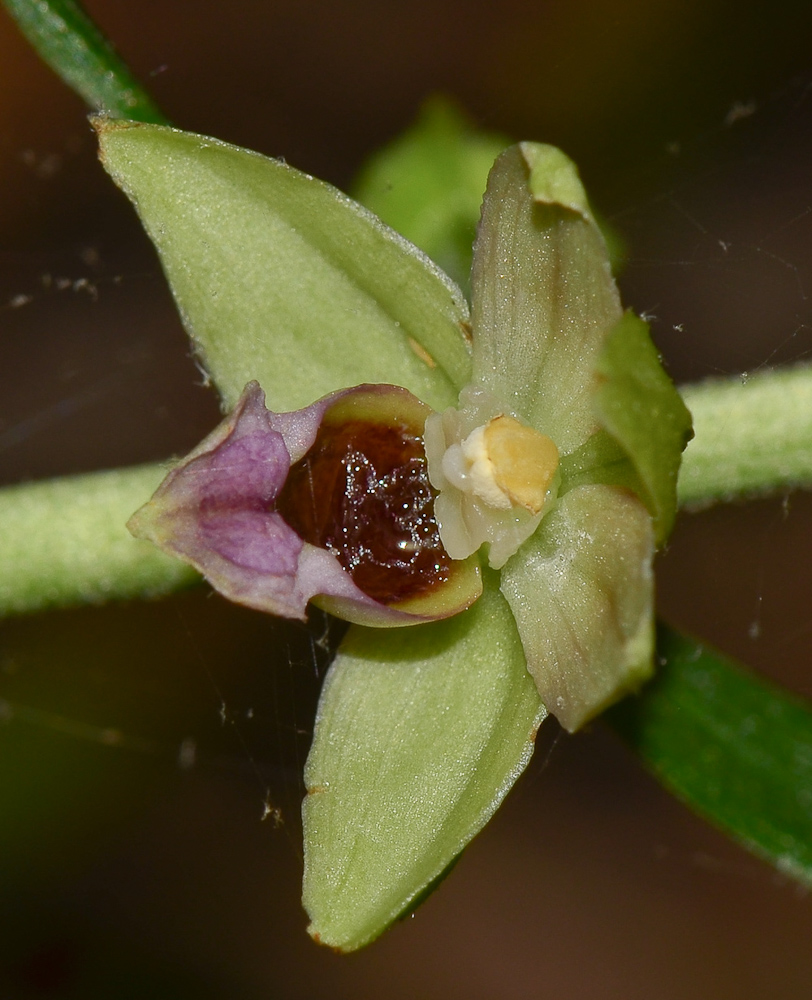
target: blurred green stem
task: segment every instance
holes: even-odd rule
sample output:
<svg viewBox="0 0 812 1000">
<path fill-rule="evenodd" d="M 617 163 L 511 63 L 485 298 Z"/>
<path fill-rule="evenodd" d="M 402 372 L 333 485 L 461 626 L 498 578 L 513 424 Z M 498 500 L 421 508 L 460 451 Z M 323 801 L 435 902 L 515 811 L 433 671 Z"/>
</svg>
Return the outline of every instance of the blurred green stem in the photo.
<svg viewBox="0 0 812 1000">
<path fill-rule="evenodd" d="M 194 572 L 145 543 L 131 539 L 124 526 L 129 517 L 150 495 L 166 472 L 165 465 L 156 464 L 8 487 L 0 491 L 0 615 L 28 612 L 53 607 L 167 593 L 191 582 Z M 688 447 L 679 480 L 680 503 L 696 506 L 725 499 L 812 486 L 812 366 L 762 373 L 746 381 L 736 378 L 706 382 L 683 388 L 683 395 L 694 416 L 696 435 Z"/>
<path fill-rule="evenodd" d="M 196 579 L 196 574 L 179 561 L 167 557 L 151 545 L 130 537 L 125 525 L 132 512 L 149 497 L 165 473 L 165 467 L 158 464 L 12 486 L 0 491 L 0 615 L 30 612 L 48 608 L 162 594 L 177 589 Z"/>
<path fill-rule="evenodd" d="M 45 62 L 94 110 L 106 111 L 115 116 L 158 124 L 168 124 L 168 120 L 136 79 L 105 37 L 75 0 L 1 0 L 30 43 Z"/>
<path fill-rule="evenodd" d="M 679 502 L 683 505 L 705 505 L 716 501 L 812 486 L 812 366 L 762 372 L 758 375 L 718 379 L 682 387 L 682 396 L 693 416 L 695 437 L 686 450 L 678 483 Z"/>
</svg>

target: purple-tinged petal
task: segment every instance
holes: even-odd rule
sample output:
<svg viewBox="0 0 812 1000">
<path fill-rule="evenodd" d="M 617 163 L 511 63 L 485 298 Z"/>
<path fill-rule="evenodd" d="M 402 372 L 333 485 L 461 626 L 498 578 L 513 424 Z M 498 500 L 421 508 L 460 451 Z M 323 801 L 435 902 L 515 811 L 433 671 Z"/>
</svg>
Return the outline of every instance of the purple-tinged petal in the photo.
<svg viewBox="0 0 812 1000">
<path fill-rule="evenodd" d="M 151 499 L 128 523 L 131 531 L 195 566 L 215 588 L 231 599 L 282 616 L 304 618 L 308 595 L 302 592 L 297 576 L 304 543 L 273 509 L 274 502 L 285 481 L 292 461 L 282 432 L 274 427 L 273 416 L 264 407 L 264 394 L 256 383 L 248 384 L 234 411 L 185 459 L 172 470 Z M 322 413 L 314 413 L 303 421 L 314 437 Z"/>
<path fill-rule="evenodd" d="M 300 411 L 276 415 L 265 408 L 263 391 L 257 383 L 248 383 L 233 413 L 168 475 L 151 500 L 129 522 L 130 531 L 196 567 L 221 594 L 234 601 L 276 615 L 305 619 L 307 602 L 317 596 L 323 606 L 349 620 L 378 625 L 403 625 L 444 616 L 466 607 L 479 595 L 477 570 L 457 571 L 438 608 L 425 596 L 390 606 L 374 599 L 359 588 L 331 550 L 305 542 L 275 508 L 293 464 L 305 456 L 314 443 L 326 414 L 352 413 L 369 406 L 369 400 L 382 399 L 381 411 L 388 417 L 399 408 L 418 408 L 422 419 L 424 405 L 397 387 L 367 386 L 337 392 Z"/>
</svg>

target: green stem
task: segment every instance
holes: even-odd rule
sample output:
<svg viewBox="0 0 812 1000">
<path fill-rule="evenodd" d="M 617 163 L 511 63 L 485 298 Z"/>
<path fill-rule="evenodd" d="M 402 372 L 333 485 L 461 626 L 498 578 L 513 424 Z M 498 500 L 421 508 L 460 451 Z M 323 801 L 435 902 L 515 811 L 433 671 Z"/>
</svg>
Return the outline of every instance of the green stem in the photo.
<svg viewBox="0 0 812 1000">
<path fill-rule="evenodd" d="M 753 376 L 711 380 L 682 388 L 682 395 L 693 416 L 695 436 L 685 452 L 678 485 L 679 500 L 682 505 L 703 505 L 716 501 L 812 486 L 812 367 L 805 365 L 790 369 L 769 371 Z"/>
<path fill-rule="evenodd" d="M 147 500 L 165 472 L 165 466 L 156 464 L 0 489 L 0 616 L 45 608 L 170 592 L 194 579 L 192 571 L 128 535 L 124 526 L 130 515 Z M 683 505 L 701 505 L 724 499 L 798 487 L 812 487 L 812 366 L 765 373 L 744 382 L 738 379 L 711 381 L 684 388 L 683 395 L 695 417 L 696 436 L 688 447 L 679 480 L 679 497 Z"/>
<path fill-rule="evenodd" d="M 75 0 L 2 0 L 3 4 L 39 55 L 92 109 L 106 111 L 118 117 L 159 124 L 168 124 L 168 120 L 130 71 L 98 28 Z"/>
<path fill-rule="evenodd" d="M 165 467 L 157 464 L 20 485 L 0 490 L 0 616 L 55 607 L 161 594 L 178 589 L 196 579 L 195 573 L 181 563 L 160 553 L 153 545 L 133 539 L 124 527 L 133 510 L 149 497 L 165 473 Z"/>
</svg>

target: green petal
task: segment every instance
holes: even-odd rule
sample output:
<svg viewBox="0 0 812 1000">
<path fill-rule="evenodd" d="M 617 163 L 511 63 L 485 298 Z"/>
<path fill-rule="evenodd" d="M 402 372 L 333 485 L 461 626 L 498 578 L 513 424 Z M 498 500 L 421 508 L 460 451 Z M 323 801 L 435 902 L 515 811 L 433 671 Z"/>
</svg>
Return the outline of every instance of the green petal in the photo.
<svg viewBox="0 0 812 1000">
<path fill-rule="evenodd" d="M 471 263 L 471 251 L 488 174 L 495 159 L 510 143 L 508 139 L 500 135 L 474 130 L 464 115 L 447 99 L 435 97 L 426 102 L 416 123 L 368 162 L 353 189 L 358 200 L 415 244 L 464 287 L 468 285 Z"/>
<path fill-rule="evenodd" d="M 581 216 L 585 221 L 594 222 L 586 193 L 575 165 L 559 148 L 543 144 L 526 142 L 521 144 L 521 151 L 530 171 L 528 185 L 533 197 L 538 204 L 564 207 Z"/>
<path fill-rule="evenodd" d="M 304 774 L 308 793 L 303 809 L 305 840 L 304 904 L 311 918 L 310 934 L 323 943 L 347 951 L 365 945 L 413 907 L 489 819 L 530 759 L 536 730 L 546 714 L 526 669 L 521 646 L 510 611 L 493 584 L 473 608 L 451 620 L 404 630 L 393 645 L 391 637 L 376 630 L 353 628 L 328 676 L 321 698 L 314 741 Z"/>
<path fill-rule="evenodd" d="M 652 558 L 654 547 L 650 516 L 641 503 L 628 491 L 605 485 L 588 485 L 569 491 L 543 520 L 539 530 L 503 568 L 501 587 L 514 614 L 525 651 L 528 669 L 535 679 L 541 698 L 564 727 L 572 732 L 630 690 L 642 683 L 651 673 L 653 641 Z"/>
<path fill-rule="evenodd" d="M 473 273 L 474 381 L 491 390 L 519 415 L 555 441 L 563 455 L 575 450 L 597 429 L 591 399 L 597 385 L 595 367 L 605 337 L 622 315 L 603 237 L 591 217 L 574 165 L 557 149 L 526 143 L 509 148 L 496 162 L 489 179 L 474 255 Z"/>
<path fill-rule="evenodd" d="M 670 532 L 677 509 L 677 477 L 684 448 L 692 436 L 691 416 L 670 378 L 664 371 L 658 354 L 649 336 L 647 324 L 628 311 L 610 333 L 598 360 L 598 370 L 601 380 L 595 403 L 600 422 L 630 457 L 642 487 L 640 495 L 653 517 L 657 542 L 662 543 Z"/>
<path fill-rule="evenodd" d="M 212 139 L 162 127 L 97 119 L 103 164 L 133 202 L 158 251 L 188 331 L 229 408 L 233 406 L 246 383 L 255 378 L 266 391 L 270 408 L 277 410 L 299 409 L 331 391 L 365 382 L 401 384 L 436 409 L 450 404 L 469 376 L 470 362 L 463 331 L 468 312 L 461 292 L 424 255 L 339 191 L 282 163 Z"/>
<path fill-rule="evenodd" d="M 563 458 L 560 465 L 561 481 L 559 496 L 580 486 L 592 484 L 602 484 L 626 487 L 640 497 L 646 493 L 638 473 L 629 456 L 617 440 L 603 428 L 588 438 L 586 442 L 573 452 Z"/>
</svg>

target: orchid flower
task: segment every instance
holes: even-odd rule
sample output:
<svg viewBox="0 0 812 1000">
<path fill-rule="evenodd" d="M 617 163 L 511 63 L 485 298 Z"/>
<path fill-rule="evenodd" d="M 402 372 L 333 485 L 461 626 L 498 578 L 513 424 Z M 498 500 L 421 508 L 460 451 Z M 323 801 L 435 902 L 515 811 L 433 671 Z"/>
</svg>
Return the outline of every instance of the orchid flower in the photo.
<svg viewBox="0 0 812 1000">
<path fill-rule="evenodd" d="M 605 246 L 573 164 L 553 147 L 524 143 L 502 153 L 491 172 L 474 250 L 471 315 L 460 290 L 421 253 L 337 191 L 282 164 L 213 140 L 160 127 L 100 120 L 103 163 L 134 203 L 157 248 L 188 329 L 230 412 L 218 429 L 174 469 L 130 527 L 193 565 L 229 598 L 278 614 L 302 618 L 309 598 L 354 622 L 325 683 L 305 779 L 305 901 L 314 937 L 341 949 L 360 947 L 415 904 L 492 814 L 530 758 L 535 731 L 549 710 L 572 730 L 650 676 L 653 650 L 652 556 L 672 525 L 679 457 L 690 433 L 690 421 L 639 319 L 621 309 Z"/>
</svg>

